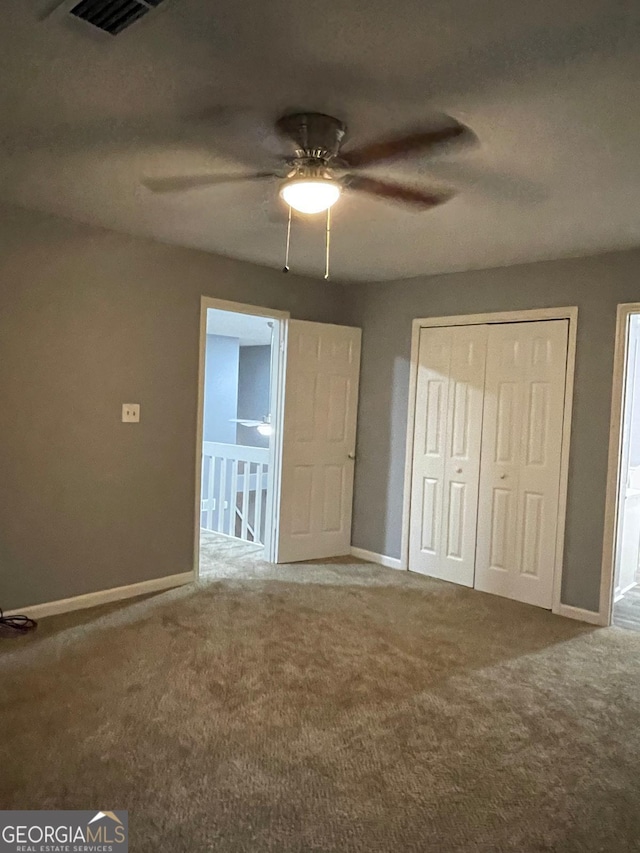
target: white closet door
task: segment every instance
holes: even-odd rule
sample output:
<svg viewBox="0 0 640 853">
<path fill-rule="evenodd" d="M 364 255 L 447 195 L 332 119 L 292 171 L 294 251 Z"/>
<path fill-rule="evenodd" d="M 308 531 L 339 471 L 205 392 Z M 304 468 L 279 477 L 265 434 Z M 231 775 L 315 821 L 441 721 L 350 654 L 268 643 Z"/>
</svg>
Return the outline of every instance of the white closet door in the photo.
<svg viewBox="0 0 640 853">
<path fill-rule="evenodd" d="M 361 337 L 361 330 L 357 328 L 293 320 L 288 323 L 281 487 L 277 563 L 345 555 L 350 552 L 353 487 Z"/>
<path fill-rule="evenodd" d="M 547 608 L 552 607 L 552 595 L 558 509 L 568 330 L 568 320 L 492 325 L 489 330 L 487 354 L 475 583 L 477 589 Z"/>
<path fill-rule="evenodd" d="M 421 330 L 420 337 L 414 442 L 410 527 L 409 569 L 466 586 L 473 586 L 483 397 L 487 326 L 474 326 L 427 328 Z"/>
</svg>

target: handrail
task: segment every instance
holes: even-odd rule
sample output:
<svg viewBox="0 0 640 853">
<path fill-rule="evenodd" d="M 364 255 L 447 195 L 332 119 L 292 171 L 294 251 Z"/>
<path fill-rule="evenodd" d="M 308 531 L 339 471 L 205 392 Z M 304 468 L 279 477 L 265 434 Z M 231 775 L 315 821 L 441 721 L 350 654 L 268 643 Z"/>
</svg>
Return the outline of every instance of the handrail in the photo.
<svg viewBox="0 0 640 853">
<path fill-rule="evenodd" d="M 213 456 L 228 459 L 232 459 L 240 461 L 268 464 L 269 460 L 269 450 L 268 448 L 203 441 L 203 455 Z"/>
</svg>

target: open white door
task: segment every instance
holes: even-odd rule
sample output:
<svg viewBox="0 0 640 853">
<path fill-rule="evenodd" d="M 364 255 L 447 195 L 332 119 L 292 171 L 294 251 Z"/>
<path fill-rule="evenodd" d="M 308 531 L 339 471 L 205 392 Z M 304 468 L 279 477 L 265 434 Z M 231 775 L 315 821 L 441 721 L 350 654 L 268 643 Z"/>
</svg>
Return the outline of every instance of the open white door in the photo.
<svg viewBox="0 0 640 853">
<path fill-rule="evenodd" d="M 361 334 L 361 329 L 312 322 L 290 321 L 288 327 L 280 499 L 277 563 L 345 555 L 350 552 L 352 506 Z"/>
</svg>

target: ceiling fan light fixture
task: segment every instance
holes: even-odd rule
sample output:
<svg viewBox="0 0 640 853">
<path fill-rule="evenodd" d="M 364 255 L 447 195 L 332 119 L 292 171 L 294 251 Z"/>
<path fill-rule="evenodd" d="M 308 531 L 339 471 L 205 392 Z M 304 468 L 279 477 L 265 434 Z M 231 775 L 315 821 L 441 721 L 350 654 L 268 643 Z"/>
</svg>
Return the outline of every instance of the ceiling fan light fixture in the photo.
<svg viewBox="0 0 640 853">
<path fill-rule="evenodd" d="M 280 190 L 280 195 L 285 203 L 300 213 L 309 214 L 315 214 L 323 212 L 332 207 L 340 197 L 341 189 L 337 182 L 329 178 L 318 178 L 298 177 L 285 181 Z"/>
</svg>

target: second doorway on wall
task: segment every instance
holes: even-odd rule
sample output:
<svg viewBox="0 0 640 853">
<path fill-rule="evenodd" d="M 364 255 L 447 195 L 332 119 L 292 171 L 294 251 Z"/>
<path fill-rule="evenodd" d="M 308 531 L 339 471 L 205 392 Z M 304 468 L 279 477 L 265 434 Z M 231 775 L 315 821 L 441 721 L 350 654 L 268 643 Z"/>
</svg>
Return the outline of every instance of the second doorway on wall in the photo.
<svg viewBox="0 0 640 853">
<path fill-rule="evenodd" d="M 562 513 L 561 489 L 569 333 L 569 319 L 423 327 L 419 333 L 409 519 L 409 569 L 460 584 L 550 609 L 553 603 L 557 545 Z"/>
<path fill-rule="evenodd" d="M 626 356 L 624 370 L 619 478 L 617 496 L 617 520 L 615 540 L 613 602 L 612 622 L 619 627 L 640 631 L 640 313 L 632 312 L 627 316 L 626 329 Z"/>
</svg>

